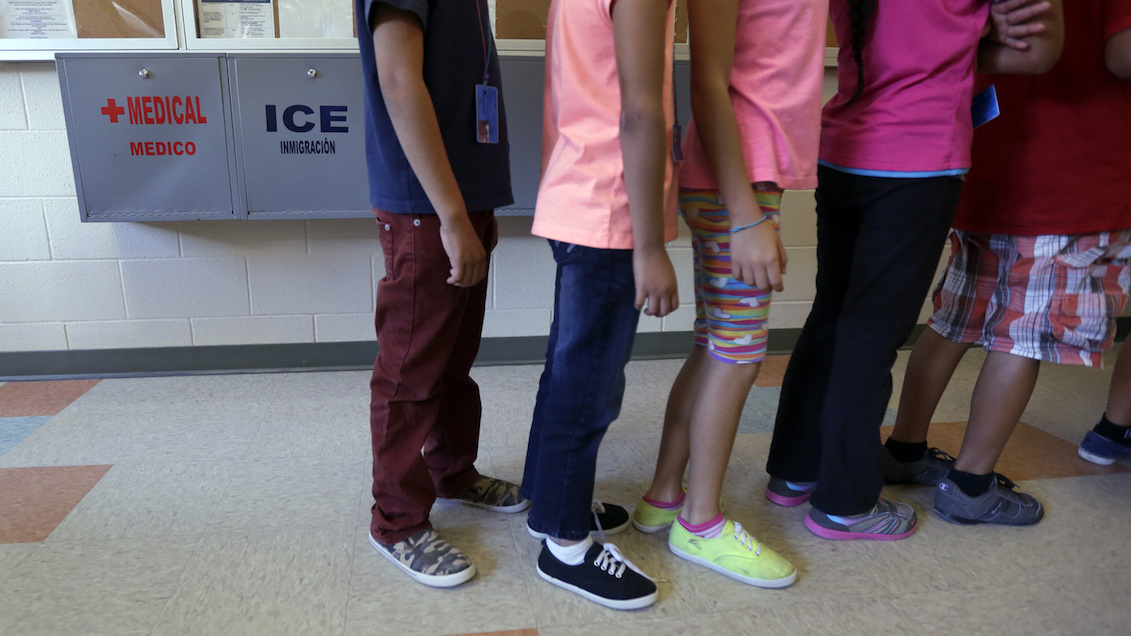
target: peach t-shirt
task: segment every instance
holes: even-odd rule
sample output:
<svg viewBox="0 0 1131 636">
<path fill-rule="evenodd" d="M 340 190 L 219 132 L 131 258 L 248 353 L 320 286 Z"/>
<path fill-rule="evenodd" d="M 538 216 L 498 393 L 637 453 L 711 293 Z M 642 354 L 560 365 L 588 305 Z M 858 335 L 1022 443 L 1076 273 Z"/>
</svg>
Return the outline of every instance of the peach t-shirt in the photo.
<svg viewBox="0 0 1131 636">
<path fill-rule="evenodd" d="M 551 5 L 547 30 L 546 73 L 543 126 L 542 171 L 532 233 L 547 238 L 601 249 L 630 249 L 634 246 L 620 139 L 621 104 L 611 11 L 612 0 L 554 0 Z M 665 179 L 665 240 L 676 239 L 676 214 L 675 167 L 669 151 Z M 669 61 L 665 75 L 665 113 L 670 147 L 671 126 L 674 120 L 672 97 L 672 69 Z M 666 59 L 671 60 L 674 35 L 674 3 L 669 2 Z"/>
<path fill-rule="evenodd" d="M 772 181 L 784 189 L 806 189 L 816 187 L 816 170 L 819 146 L 824 53 L 828 15 L 828 0 L 741 0 L 739 5 L 734 59 L 730 82 L 730 92 L 739 130 L 748 177 L 751 182 Z M 714 189 L 718 187 L 702 147 L 696 124 L 692 120 L 684 147 L 686 159 L 680 169 L 680 187 Z"/>
</svg>

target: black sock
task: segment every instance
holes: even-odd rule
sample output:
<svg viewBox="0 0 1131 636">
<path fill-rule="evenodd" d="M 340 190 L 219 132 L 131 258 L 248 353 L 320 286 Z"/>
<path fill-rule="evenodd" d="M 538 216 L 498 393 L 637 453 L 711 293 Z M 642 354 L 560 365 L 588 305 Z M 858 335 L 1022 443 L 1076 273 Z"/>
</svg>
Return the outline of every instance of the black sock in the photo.
<svg viewBox="0 0 1131 636">
<path fill-rule="evenodd" d="M 973 497 L 979 496 L 989 491 L 994 485 L 995 481 L 995 477 L 993 473 L 983 475 L 964 472 L 951 468 L 947 476 L 948 479 L 952 481 L 967 495 Z"/>
<path fill-rule="evenodd" d="M 926 441 L 916 443 L 902 442 L 893 439 L 889 437 L 885 443 L 885 447 L 897 461 L 905 463 L 917 461 L 925 457 L 927 453 L 928 446 Z"/>
<path fill-rule="evenodd" d="M 1094 427 L 1094 431 L 1101 436 L 1125 446 L 1131 446 L 1131 427 L 1117 425 L 1108 420 L 1105 413 L 1101 418 L 1100 422 Z"/>
</svg>

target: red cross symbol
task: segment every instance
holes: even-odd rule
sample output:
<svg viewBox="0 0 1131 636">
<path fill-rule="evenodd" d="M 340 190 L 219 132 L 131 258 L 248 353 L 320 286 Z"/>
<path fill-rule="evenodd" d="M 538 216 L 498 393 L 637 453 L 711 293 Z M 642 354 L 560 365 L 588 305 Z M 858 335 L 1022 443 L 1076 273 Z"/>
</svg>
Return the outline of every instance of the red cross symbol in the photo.
<svg viewBox="0 0 1131 636">
<path fill-rule="evenodd" d="M 124 108 L 116 105 L 115 99 L 111 98 L 107 100 L 107 106 L 101 108 L 101 113 L 109 117 L 111 123 L 118 123 L 118 117 L 126 112 Z"/>
</svg>

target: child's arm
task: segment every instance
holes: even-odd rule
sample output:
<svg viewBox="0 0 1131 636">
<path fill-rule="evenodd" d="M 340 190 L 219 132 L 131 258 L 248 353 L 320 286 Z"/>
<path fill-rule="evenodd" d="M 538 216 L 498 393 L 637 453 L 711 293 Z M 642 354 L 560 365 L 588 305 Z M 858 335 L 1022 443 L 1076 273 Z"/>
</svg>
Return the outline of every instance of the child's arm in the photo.
<svg viewBox="0 0 1131 636">
<path fill-rule="evenodd" d="M 374 6 L 371 22 L 378 75 L 384 100 L 399 141 L 413 170 L 441 220 L 440 238 L 451 265 L 449 284 L 464 287 L 474 286 L 486 276 L 488 265 L 486 252 L 469 219 L 463 197 L 447 157 L 431 97 L 423 79 L 423 32 L 419 19 L 412 13 L 380 3 Z"/>
<path fill-rule="evenodd" d="M 1063 48 L 1064 29 L 1063 23 L 1062 0 L 1005 0 L 991 4 L 991 16 L 987 25 L 988 33 L 981 41 L 978 52 L 978 71 L 984 73 L 1041 74 L 1051 69 L 1058 61 Z"/>
<path fill-rule="evenodd" d="M 1131 80 L 1131 29 L 1126 29 L 1115 34 L 1106 41 L 1105 48 L 1105 60 L 1107 68 L 1115 77 L 1125 80 Z"/>
<path fill-rule="evenodd" d="M 758 204 L 746 170 L 740 134 L 729 91 L 734 55 L 739 0 L 698 0 L 688 5 L 690 29 L 692 85 L 692 108 L 706 157 L 727 205 L 731 228 L 748 226 L 765 217 Z M 772 223 L 765 222 L 730 235 L 732 277 L 761 289 L 782 291 L 787 256 Z"/>
<path fill-rule="evenodd" d="M 676 276 L 664 245 L 665 171 L 669 148 L 663 100 L 673 98 L 664 92 L 664 68 L 672 62 L 666 56 L 667 19 L 668 3 L 661 0 L 615 0 L 612 13 L 617 66 L 621 96 L 620 130 L 625 180 L 633 226 L 636 305 L 638 309 L 646 306 L 645 314 L 663 317 L 678 308 Z"/>
</svg>

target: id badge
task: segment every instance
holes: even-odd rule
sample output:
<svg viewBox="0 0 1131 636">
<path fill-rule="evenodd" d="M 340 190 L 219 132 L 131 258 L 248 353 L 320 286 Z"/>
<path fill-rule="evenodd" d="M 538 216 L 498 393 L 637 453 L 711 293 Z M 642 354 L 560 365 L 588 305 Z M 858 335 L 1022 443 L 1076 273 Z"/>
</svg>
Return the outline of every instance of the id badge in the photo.
<svg viewBox="0 0 1131 636">
<path fill-rule="evenodd" d="M 497 144 L 499 140 L 498 95 L 498 91 L 496 87 L 483 84 L 476 84 L 476 100 L 477 126 L 476 135 L 478 143 L 489 144 Z"/>
<path fill-rule="evenodd" d="M 677 163 L 683 161 L 682 144 L 682 127 L 677 123 L 673 125 L 672 136 L 672 146 L 671 150 L 673 161 Z"/>
<path fill-rule="evenodd" d="M 976 128 L 994 119 L 1000 115 L 1000 110 L 996 94 L 995 87 L 992 85 L 973 97 L 971 108 L 973 127 Z"/>
</svg>

